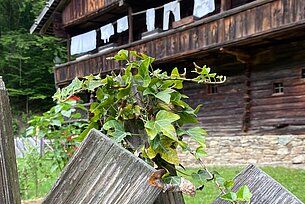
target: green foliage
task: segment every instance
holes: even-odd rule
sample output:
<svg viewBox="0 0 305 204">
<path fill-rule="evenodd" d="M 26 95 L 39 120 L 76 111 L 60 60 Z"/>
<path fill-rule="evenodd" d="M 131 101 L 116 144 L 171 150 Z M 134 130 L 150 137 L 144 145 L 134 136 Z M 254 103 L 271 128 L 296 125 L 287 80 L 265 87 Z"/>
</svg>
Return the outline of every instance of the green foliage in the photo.
<svg viewBox="0 0 305 204">
<path fill-rule="evenodd" d="M 51 170 L 62 169 L 68 161 L 72 155 L 78 148 L 79 142 L 77 139 L 81 132 L 87 127 L 87 123 L 84 121 L 72 122 L 68 122 L 80 118 L 80 114 L 76 111 L 78 106 L 77 101 L 73 100 L 69 100 L 65 102 L 60 103 L 53 107 L 48 111 L 41 116 L 34 116 L 32 120 L 29 121 L 30 126 L 26 129 L 26 136 L 31 137 L 37 136 L 40 138 L 45 138 L 50 140 L 50 144 L 53 150 L 46 153 L 46 157 L 52 159 L 53 163 Z"/>
<path fill-rule="evenodd" d="M 96 102 L 92 103 L 90 109 L 91 116 L 86 133 L 93 127 L 98 128 L 107 135 L 127 149 L 139 153 L 144 160 L 151 164 L 155 163 L 160 168 L 165 168 L 169 173 L 173 170 L 163 163 L 169 164 L 173 168 L 180 165 L 180 161 L 177 151 L 178 146 L 199 160 L 206 155 L 205 148 L 205 139 L 206 131 L 199 127 L 185 128 L 184 124 L 193 125 L 197 123 L 196 115 L 200 108 L 200 105 L 194 109 L 183 100 L 186 96 L 178 91 L 183 88 L 183 82 L 204 83 L 223 83 L 226 78 L 210 72 L 210 68 L 195 66 L 194 72 L 197 76 L 194 78 L 187 78 L 185 73 L 179 73 L 177 68 L 173 69 L 170 74 L 159 69 L 154 70 L 151 65 L 155 59 L 140 53 L 122 50 L 112 59 L 122 61 L 126 61 L 126 67 L 121 74 L 112 73 L 103 78 L 99 76 L 95 76 L 91 75 L 82 80 L 75 78 L 70 85 L 62 89 L 58 89 L 53 98 L 59 102 L 64 102 L 73 95 L 85 91 L 96 91 Z M 193 174 L 193 178 L 203 184 L 209 182 L 213 182 L 225 194 L 224 199 L 228 199 L 231 194 L 231 201 L 250 199 L 251 196 L 244 187 L 242 192 L 235 193 L 229 191 L 233 181 L 226 181 L 216 172 L 210 172 L 203 164 L 203 169 Z M 142 143 L 140 147 L 133 146 L 129 140 L 129 137 L 140 136 L 145 138 L 145 142 Z M 180 177 L 168 174 L 164 179 L 175 185 L 179 185 Z M 197 144 L 195 148 L 188 145 L 187 141 L 184 141 L 184 136 L 190 136 Z M 129 56 L 133 56 L 137 60 L 129 61 Z M 81 139 L 86 135 L 82 134 Z"/>
<path fill-rule="evenodd" d="M 28 103 L 30 101 L 35 101 L 40 102 L 45 99 L 50 99 L 50 97 L 54 92 L 54 81 L 52 71 L 53 64 L 52 60 L 57 57 L 62 58 L 64 50 L 55 43 L 56 39 L 49 37 L 42 37 L 26 33 L 14 32 L 9 32 L 1 36 L 0 41 L 0 45 L 2 48 L 0 58 L 0 75 L 2 75 L 10 95 L 15 103 L 23 104 L 23 111 L 25 108 L 27 102 L 30 107 L 30 109 L 34 110 L 35 106 Z"/>
<path fill-rule="evenodd" d="M 143 54 L 122 50 L 113 59 L 127 62 L 124 73 L 118 75 L 114 73 L 103 78 L 99 76 L 89 76 L 84 80 L 75 79 L 70 85 L 57 91 L 53 98 L 61 103 L 71 96 L 79 92 L 96 90 L 96 95 L 97 101 L 91 105 L 90 111 L 93 116 L 90 120 L 89 128 L 99 126 L 102 131 L 127 148 L 137 150 L 125 140 L 130 136 L 138 135 L 138 133 L 127 127 L 130 121 L 135 124 L 139 124 L 138 130 L 146 130 L 142 137 L 148 136 L 146 145 L 142 144 L 142 155 L 152 162 L 157 155 L 170 164 L 179 165 L 179 161 L 177 153 L 177 146 L 181 146 L 185 150 L 192 151 L 183 140 L 183 135 L 189 135 L 198 143 L 197 150 L 197 154 L 200 158 L 204 154 L 205 142 L 204 137 L 206 133 L 202 128 L 198 127 L 187 129 L 182 128 L 184 124 L 188 124 L 194 121 L 187 119 L 189 115 L 195 118 L 199 108 L 194 109 L 182 100 L 187 97 L 180 93 L 179 89 L 183 88 L 183 82 L 208 83 L 222 83 L 224 78 L 210 72 L 209 68 L 205 67 L 201 68 L 196 65 L 194 72 L 197 73 L 197 77 L 192 79 L 186 78 L 185 74 L 179 72 L 176 67 L 170 74 L 159 69 L 153 70 L 151 65 L 154 59 Z M 134 61 L 128 61 L 129 54 L 138 59 Z"/>
<path fill-rule="evenodd" d="M 234 192 L 229 192 L 221 196 L 220 198 L 226 200 L 231 201 L 233 203 L 240 203 L 249 202 L 252 196 L 248 187 L 246 186 L 242 186 L 236 193 Z"/>
<path fill-rule="evenodd" d="M 49 37 L 40 37 L 29 33 L 30 26 L 34 23 L 35 16 L 37 16 L 45 4 L 45 0 L 0 0 L 0 74 L 3 78 L 9 91 L 12 101 L 13 110 L 18 112 L 23 111 L 28 114 L 31 110 L 34 112 L 40 112 L 45 111 L 51 107 L 50 97 L 54 92 L 54 81 L 52 72 L 53 62 L 54 59 L 64 59 L 65 51 L 62 46 L 57 43 L 55 38 Z M 42 102 L 46 105 L 44 106 L 36 105 Z"/>
<path fill-rule="evenodd" d="M 19 30 L 20 28 L 25 29 L 29 29 L 32 24 L 33 24 L 35 16 L 37 16 L 42 8 L 45 6 L 46 1 L 44 0 L 0 0 L 0 20 L 1 30 L 7 32 L 5 31 Z"/>
<path fill-rule="evenodd" d="M 40 157 L 39 151 L 33 149 L 29 149 L 29 152 L 22 158 L 18 158 L 17 161 L 20 189 L 22 200 L 35 198 L 42 197 L 49 191 L 57 177 L 60 171 L 51 172 L 49 171 L 51 167 L 51 161 Z"/>
</svg>

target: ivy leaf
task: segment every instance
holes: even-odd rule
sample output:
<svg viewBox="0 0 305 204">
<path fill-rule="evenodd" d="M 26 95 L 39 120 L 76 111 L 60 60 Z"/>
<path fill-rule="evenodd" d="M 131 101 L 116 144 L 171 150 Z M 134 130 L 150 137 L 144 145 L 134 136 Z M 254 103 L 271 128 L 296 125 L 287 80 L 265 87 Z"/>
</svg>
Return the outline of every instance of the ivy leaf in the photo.
<svg viewBox="0 0 305 204">
<path fill-rule="evenodd" d="M 146 131 L 151 140 L 153 140 L 159 132 L 161 132 L 165 135 L 169 137 L 174 140 L 178 140 L 176 138 L 176 131 L 172 123 L 178 120 L 179 120 L 180 116 L 176 114 L 163 110 L 161 110 L 157 113 L 155 121 L 148 121 L 145 125 Z"/>
<path fill-rule="evenodd" d="M 62 110 L 62 106 L 60 105 L 56 105 L 54 111 L 56 112 L 54 113 L 58 113 Z"/>
<path fill-rule="evenodd" d="M 76 113 L 72 115 L 72 118 L 79 119 L 81 118 L 81 113 Z"/>
<path fill-rule="evenodd" d="M 237 196 L 236 193 L 232 192 L 229 192 L 229 193 L 222 195 L 220 198 L 224 200 L 232 201 L 236 201 L 237 200 Z"/>
<path fill-rule="evenodd" d="M 207 156 L 207 153 L 205 152 L 203 147 L 201 146 L 197 148 L 195 152 L 195 158 L 197 159 Z"/>
<path fill-rule="evenodd" d="M 106 130 L 107 130 L 108 134 L 113 137 L 114 140 L 119 143 L 120 142 L 126 137 L 131 135 L 131 133 L 127 132 L 125 132 L 123 125 L 119 122 L 115 120 L 110 120 L 103 125 L 103 129 Z"/>
<path fill-rule="evenodd" d="M 170 102 L 171 97 L 171 93 L 175 91 L 172 89 L 166 89 L 166 90 L 159 92 L 155 95 L 156 97 L 157 98 L 161 100 L 167 104 L 171 103 Z"/>
<path fill-rule="evenodd" d="M 130 54 L 133 56 L 137 57 L 141 59 L 143 59 L 142 55 L 138 54 L 138 52 L 136 51 L 130 51 Z"/>
<path fill-rule="evenodd" d="M 180 75 L 177 67 L 173 69 L 171 73 L 171 77 L 172 79 L 179 78 L 180 78 Z"/>
<path fill-rule="evenodd" d="M 87 86 L 90 91 L 94 91 L 96 88 L 100 87 L 103 83 L 102 84 L 100 80 L 92 79 L 90 79 L 88 82 Z"/>
<path fill-rule="evenodd" d="M 118 99 L 119 100 L 123 98 L 123 97 L 131 95 L 130 94 L 131 89 L 131 85 L 129 82 L 125 88 L 119 88 L 118 97 L 117 95 Z"/>
<path fill-rule="evenodd" d="M 181 177 L 179 176 L 170 176 L 166 177 L 163 179 L 165 183 L 179 186 L 181 182 Z"/>
<path fill-rule="evenodd" d="M 76 77 L 72 82 L 72 83 L 68 85 L 68 86 L 63 89 L 65 89 L 67 94 L 69 95 L 69 94 L 74 92 L 82 88 L 82 86 L 83 82 L 81 81 Z"/>
<path fill-rule="evenodd" d="M 70 118 L 71 114 L 72 114 L 72 110 L 71 109 L 69 110 L 62 110 L 61 113 L 64 117 Z"/>
<path fill-rule="evenodd" d="M 189 151 L 190 149 L 188 143 L 187 143 L 183 141 L 178 141 L 179 146 L 181 147 L 183 151 Z"/>
<path fill-rule="evenodd" d="M 234 181 L 232 180 L 228 180 L 230 181 L 225 181 L 224 183 L 224 187 L 227 188 L 225 189 L 229 191 L 232 187 L 234 185 Z M 237 196 L 238 196 L 238 195 L 237 194 Z"/>
<path fill-rule="evenodd" d="M 180 112 L 182 113 L 178 113 L 180 117 L 179 121 L 178 122 L 179 126 L 184 126 L 182 125 L 186 124 L 198 123 L 198 121 L 194 115 L 189 114 L 185 112 Z"/>
<path fill-rule="evenodd" d="M 198 170 L 198 172 L 196 173 L 192 173 L 192 175 L 191 175 L 193 179 L 199 181 L 199 183 L 204 183 L 208 180 L 206 179 L 210 179 L 211 176 L 210 175 L 207 171 L 203 170 Z"/>
<path fill-rule="evenodd" d="M 179 73 L 178 68 L 174 68 L 171 73 L 171 77 L 172 79 L 176 79 L 181 78 L 180 74 Z M 172 81 L 175 85 L 174 84 L 174 88 L 178 89 L 182 89 L 183 88 L 183 84 L 182 80 L 172 80 Z"/>
<path fill-rule="evenodd" d="M 181 136 L 185 134 L 191 136 L 197 143 L 203 147 L 206 147 L 205 142 L 205 135 L 207 135 L 207 132 L 203 129 L 199 127 L 195 127 L 187 130 L 184 130 L 180 131 L 179 136 Z"/>
<path fill-rule="evenodd" d="M 151 77 L 149 75 L 149 67 L 151 63 L 151 59 L 150 58 L 146 58 L 148 59 L 143 60 L 140 65 L 138 70 L 138 74 L 136 76 L 135 74 L 135 79 L 138 80 L 138 81 L 143 83 L 142 86 L 144 87 L 148 87 L 151 81 Z"/>
<path fill-rule="evenodd" d="M 252 196 L 252 195 L 249 189 L 245 184 L 244 187 L 243 185 L 237 193 L 236 192 L 237 198 L 237 200 L 242 201 L 250 201 L 250 200 Z"/>
<path fill-rule="evenodd" d="M 52 97 L 54 101 L 58 100 L 56 101 L 62 101 L 62 92 L 60 88 L 58 88 L 56 92 Z"/>
<path fill-rule="evenodd" d="M 151 88 L 149 87 L 147 88 L 143 91 L 143 96 L 148 95 L 155 95 L 155 94 Z"/>
<path fill-rule="evenodd" d="M 123 49 L 119 51 L 113 58 L 116 60 L 128 60 L 128 51 L 127 50 L 123 50 Z"/>
<path fill-rule="evenodd" d="M 179 165 L 179 159 L 176 147 L 177 146 L 177 142 L 174 140 L 170 139 L 170 138 L 165 136 L 161 136 L 159 140 L 155 140 L 154 143 L 155 144 L 151 144 L 147 151 L 147 156 L 151 159 L 155 158 L 158 154 L 160 155 L 162 159 L 163 159 L 169 163 L 176 165 Z"/>
<path fill-rule="evenodd" d="M 61 127 L 61 121 L 56 119 L 55 119 L 51 121 L 51 125 L 54 126 Z"/>
</svg>

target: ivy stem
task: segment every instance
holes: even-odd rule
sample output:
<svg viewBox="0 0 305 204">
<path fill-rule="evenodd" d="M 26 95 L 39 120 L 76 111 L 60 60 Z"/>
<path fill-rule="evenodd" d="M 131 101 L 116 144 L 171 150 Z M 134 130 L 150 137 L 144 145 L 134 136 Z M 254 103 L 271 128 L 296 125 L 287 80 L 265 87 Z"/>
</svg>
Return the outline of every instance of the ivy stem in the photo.
<svg viewBox="0 0 305 204">
<path fill-rule="evenodd" d="M 193 79 L 184 78 L 180 77 L 170 78 L 172 77 L 165 77 L 163 78 L 159 78 L 162 80 L 180 80 L 190 82 L 198 83 L 213 84 L 222 84 L 226 81 L 226 77 L 225 76 L 223 80 L 221 80 L 212 82 L 210 79 L 210 76 L 209 78 L 208 76 L 209 80 L 205 80 L 201 82 L 197 80 Z"/>
<path fill-rule="evenodd" d="M 194 154 L 193 152 L 190 152 L 197 160 L 204 170 L 209 174 L 211 180 L 212 179 L 214 178 L 214 176 L 208 169 L 204 162 L 199 158 L 197 159 Z M 215 178 L 215 183 L 216 185 L 223 194 L 227 193 L 225 191 L 220 185 Z"/>
</svg>

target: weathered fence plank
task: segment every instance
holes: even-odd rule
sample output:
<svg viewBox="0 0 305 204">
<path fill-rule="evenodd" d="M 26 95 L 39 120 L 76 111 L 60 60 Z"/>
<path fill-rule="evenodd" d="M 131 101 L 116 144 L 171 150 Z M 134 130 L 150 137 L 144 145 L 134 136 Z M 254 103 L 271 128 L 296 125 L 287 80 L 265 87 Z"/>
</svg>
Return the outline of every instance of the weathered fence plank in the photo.
<svg viewBox="0 0 305 204">
<path fill-rule="evenodd" d="M 46 197 L 43 204 L 58 204 L 62 203 L 69 204 L 95 204 L 99 203 L 106 204 L 112 204 L 116 203 L 121 204 L 149 204 L 154 202 L 160 193 L 160 190 L 150 186 L 147 181 L 149 177 L 155 170 L 143 161 L 115 143 L 98 131 L 93 129 L 89 133 L 83 142 L 80 148 L 71 159 L 54 185 L 52 189 Z"/>
<path fill-rule="evenodd" d="M 236 192 L 241 186 L 246 185 L 248 186 L 250 190 L 253 195 L 251 199 L 251 204 L 304 204 L 300 200 L 271 177 L 262 171 L 254 165 L 250 165 L 242 171 L 234 180 L 235 183 L 232 189 L 233 192 Z M 217 198 L 212 204 L 231 204 L 231 202 L 222 200 Z"/>
<path fill-rule="evenodd" d="M 10 107 L 9 100 L 2 77 L 0 75 L 0 204 L 19 204 L 21 203 L 19 187 L 16 159 L 14 146 L 14 142 L 12 126 L 12 117 Z"/>
</svg>

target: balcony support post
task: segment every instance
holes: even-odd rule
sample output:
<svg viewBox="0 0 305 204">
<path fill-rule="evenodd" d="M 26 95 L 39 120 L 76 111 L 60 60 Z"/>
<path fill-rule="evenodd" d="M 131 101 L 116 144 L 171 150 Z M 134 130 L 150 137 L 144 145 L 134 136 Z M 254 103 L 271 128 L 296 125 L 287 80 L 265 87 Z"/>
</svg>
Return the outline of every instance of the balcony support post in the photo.
<svg viewBox="0 0 305 204">
<path fill-rule="evenodd" d="M 67 62 L 70 62 L 71 60 L 71 37 L 68 33 L 67 40 Z"/>
<path fill-rule="evenodd" d="M 221 0 L 220 11 L 221 12 L 228 10 L 231 8 L 231 0 Z"/>
<path fill-rule="evenodd" d="M 129 31 L 129 43 L 133 42 L 133 19 L 132 12 L 132 8 L 129 4 L 128 9 L 128 15 Z"/>
</svg>

